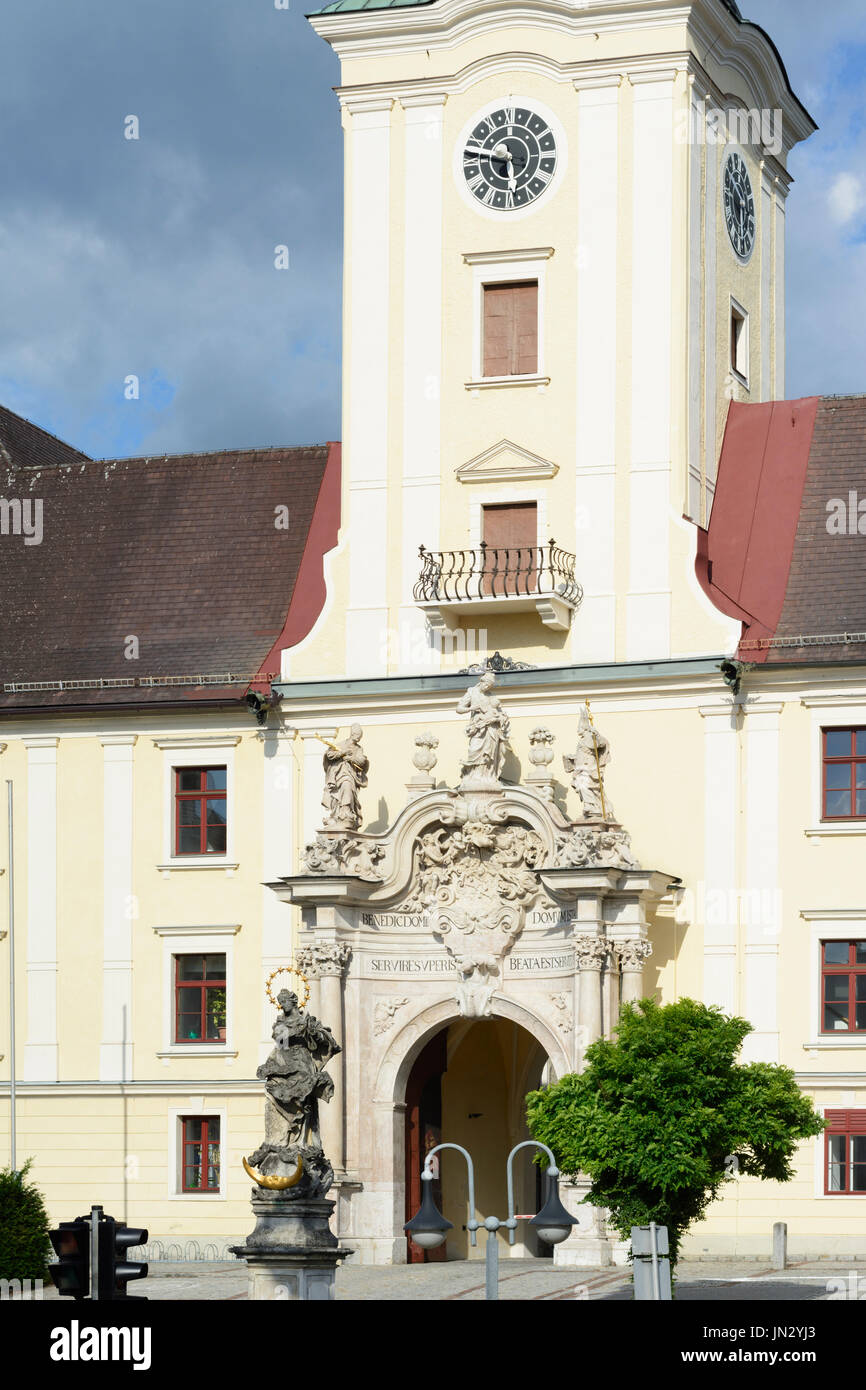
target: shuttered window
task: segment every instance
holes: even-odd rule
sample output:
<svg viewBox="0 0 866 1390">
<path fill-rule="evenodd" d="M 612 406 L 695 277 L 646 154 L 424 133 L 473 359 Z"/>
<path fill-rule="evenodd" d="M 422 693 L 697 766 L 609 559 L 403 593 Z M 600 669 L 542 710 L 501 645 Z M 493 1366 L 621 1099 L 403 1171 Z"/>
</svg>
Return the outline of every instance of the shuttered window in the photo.
<svg viewBox="0 0 866 1390">
<path fill-rule="evenodd" d="M 483 373 L 485 377 L 502 377 L 514 375 L 534 375 L 538 369 L 538 282 L 533 281 L 510 284 L 497 284 L 484 286 L 483 353 Z"/>
<path fill-rule="evenodd" d="M 866 1195 L 866 1110 L 827 1110 L 824 1115 L 829 1124 L 825 1139 L 825 1194 L 830 1195 Z"/>
<path fill-rule="evenodd" d="M 514 597 L 536 592 L 537 586 L 538 560 L 537 537 L 537 503 L 526 503 L 491 505 L 482 507 L 483 539 L 485 543 L 485 574 L 482 591 L 487 596 Z"/>
</svg>

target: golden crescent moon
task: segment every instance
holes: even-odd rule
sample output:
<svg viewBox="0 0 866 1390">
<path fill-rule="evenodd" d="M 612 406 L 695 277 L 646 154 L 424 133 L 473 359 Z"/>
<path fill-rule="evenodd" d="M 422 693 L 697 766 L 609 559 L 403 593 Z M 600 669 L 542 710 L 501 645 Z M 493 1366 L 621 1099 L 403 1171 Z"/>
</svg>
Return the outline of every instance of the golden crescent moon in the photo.
<svg viewBox="0 0 866 1390">
<path fill-rule="evenodd" d="M 255 1169 L 251 1167 L 246 1158 L 242 1158 L 243 1168 L 258 1186 L 271 1190 L 284 1190 L 292 1187 L 297 1184 L 302 1175 L 303 1169 L 302 1159 L 299 1154 L 295 1174 L 283 1178 L 277 1175 L 261 1175 Z"/>
</svg>

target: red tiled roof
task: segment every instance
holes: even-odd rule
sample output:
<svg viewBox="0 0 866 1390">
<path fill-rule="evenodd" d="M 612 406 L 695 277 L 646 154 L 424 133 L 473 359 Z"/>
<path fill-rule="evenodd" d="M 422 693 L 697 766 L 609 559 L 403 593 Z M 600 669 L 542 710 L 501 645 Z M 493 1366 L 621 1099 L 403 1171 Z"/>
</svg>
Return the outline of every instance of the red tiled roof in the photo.
<svg viewBox="0 0 866 1390">
<path fill-rule="evenodd" d="M 255 672 L 279 671 L 281 641 L 291 606 L 297 631 L 311 627 L 321 607 L 322 592 L 316 581 L 324 549 L 335 543 L 338 518 L 339 444 L 61 464 L 53 469 L 0 467 L 0 497 L 42 501 L 42 543 L 27 544 L 24 534 L 0 535 L 0 583 L 4 614 L 0 630 L 0 709 L 235 700 L 241 698 Z M 70 682 L 64 690 L 8 690 L 9 685 Z M 81 687 L 82 681 L 135 681 L 135 685 Z M 277 525 L 279 508 L 288 508 L 289 529 Z M 317 508 L 322 510 L 313 544 L 307 545 Z M 138 658 L 127 658 L 131 637 L 138 640 Z M 295 591 L 302 562 L 308 578 Z"/>
<path fill-rule="evenodd" d="M 866 396 L 816 398 L 759 405 L 731 404 L 709 528 L 700 535 L 697 577 L 718 608 L 745 623 L 738 656 L 745 662 L 865 662 L 866 658 L 866 535 L 859 533 L 858 499 L 866 500 Z M 832 514 L 854 515 L 843 535 L 831 523 Z"/>
</svg>

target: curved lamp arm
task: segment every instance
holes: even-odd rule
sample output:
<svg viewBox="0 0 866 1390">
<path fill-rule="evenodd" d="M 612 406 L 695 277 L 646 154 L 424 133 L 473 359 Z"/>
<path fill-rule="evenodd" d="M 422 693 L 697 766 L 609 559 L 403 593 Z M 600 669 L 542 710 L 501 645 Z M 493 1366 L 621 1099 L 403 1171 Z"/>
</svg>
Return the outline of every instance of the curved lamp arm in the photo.
<svg viewBox="0 0 866 1390">
<path fill-rule="evenodd" d="M 433 1181 L 433 1173 L 429 1166 L 434 1154 L 444 1149 L 454 1149 L 463 1154 L 467 1162 L 468 1172 L 469 1200 L 469 1207 L 470 1215 L 467 1227 L 470 1234 L 470 1241 L 474 1247 L 477 1243 L 476 1233 L 480 1224 L 475 1218 L 474 1166 L 469 1152 L 461 1146 L 453 1143 L 445 1142 L 432 1148 L 426 1155 L 421 1176 L 422 1180 Z"/>
<path fill-rule="evenodd" d="M 507 1183 L 508 1217 L 506 1224 L 508 1231 L 509 1244 L 514 1245 L 517 1222 L 514 1213 L 513 1171 L 512 1167 L 514 1155 L 520 1150 L 526 1147 L 534 1147 L 543 1150 L 549 1156 L 550 1162 L 546 1170 L 546 1176 L 555 1178 L 559 1176 L 559 1171 L 556 1165 L 554 1154 L 548 1146 L 539 1141 L 527 1140 L 516 1145 L 512 1150 L 507 1159 Z"/>
</svg>

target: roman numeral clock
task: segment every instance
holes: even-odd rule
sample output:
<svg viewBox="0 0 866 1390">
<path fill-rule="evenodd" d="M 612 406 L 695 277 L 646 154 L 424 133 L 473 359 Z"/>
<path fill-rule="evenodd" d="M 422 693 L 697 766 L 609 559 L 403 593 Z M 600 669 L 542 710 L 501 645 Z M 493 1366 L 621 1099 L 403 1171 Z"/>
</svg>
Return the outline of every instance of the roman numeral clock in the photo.
<svg viewBox="0 0 866 1390">
<path fill-rule="evenodd" d="M 564 164 L 564 133 L 553 114 L 536 102 L 510 97 L 477 113 L 461 133 L 455 152 L 455 173 L 463 192 L 475 206 L 493 214 L 517 214 L 534 209 L 534 204 L 560 182 Z"/>
<path fill-rule="evenodd" d="M 724 208 L 727 230 L 736 255 L 744 263 L 750 259 L 755 245 L 756 229 L 756 214 L 752 186 L 746 163 L 742 155 L 735 151 L 730 154 L 725 163 L 723 187 Z"/>
</svg>

